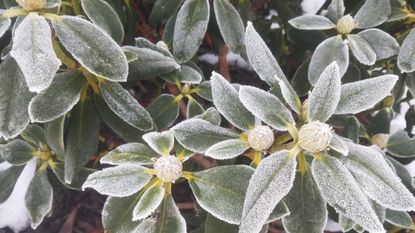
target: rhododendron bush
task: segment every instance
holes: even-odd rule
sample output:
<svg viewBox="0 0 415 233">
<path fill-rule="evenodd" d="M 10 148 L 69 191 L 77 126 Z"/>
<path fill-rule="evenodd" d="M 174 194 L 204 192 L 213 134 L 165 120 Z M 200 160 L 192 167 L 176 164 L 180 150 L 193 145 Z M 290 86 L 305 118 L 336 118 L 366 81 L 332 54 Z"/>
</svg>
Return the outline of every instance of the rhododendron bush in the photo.
<svg viewBox="0 0 415 233">
<path fill-rule="evenodd" d="M 35 166 L 23 200 L 32 228 L 44 232 L 59 232 L 43 226 L 52 218 L 61 218 L 58 229 L 66 229 L 70 217 L 60 215 L 57 201 L 65 192 L 86 193 L 105 200 L 99 218 L 97 232 L 122 233 L 261 233 L 269 232 L 320 233 L 326 230 L 328 222 L 337 224 L 338 230 L 360 232 L 392 232 L 415 229 L 411 215 L 415 208 L 415 183 L 408 165 L 415 159 L 415 74 L 415 2 L 411 0 L 327 0 L 315 14 L 302 14 L 301 1 L 267 0 L 150 0 L 0 0 L 0 23 L 1 47 L 0 84 L 0 206 L 13 197 L 17 182 L 25 167 Z"/>
</svg>

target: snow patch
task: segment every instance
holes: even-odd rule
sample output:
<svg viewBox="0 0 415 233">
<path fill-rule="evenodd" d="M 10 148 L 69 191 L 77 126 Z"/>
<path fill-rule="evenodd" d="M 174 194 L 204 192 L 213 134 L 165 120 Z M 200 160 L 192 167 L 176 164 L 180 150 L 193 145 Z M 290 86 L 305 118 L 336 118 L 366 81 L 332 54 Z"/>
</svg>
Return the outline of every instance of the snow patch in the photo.
<svg viewBox="0 0 415 233">
<path fill-rule="evenodd" d="M 228 52 L 227 56 L 226 57 L 228 61 L 229 64 L 236 67 L 248 70 L 252 70 L 251 66 L 238 54 L 232 52 Z M 214 65 L 218 64 L 219 60 L 218 55 L 211 53 L 206 53 L 204 54 L 199 56 L 198 59 L 199 61 L 208 63 L 212 65 Z"/>
</svg>

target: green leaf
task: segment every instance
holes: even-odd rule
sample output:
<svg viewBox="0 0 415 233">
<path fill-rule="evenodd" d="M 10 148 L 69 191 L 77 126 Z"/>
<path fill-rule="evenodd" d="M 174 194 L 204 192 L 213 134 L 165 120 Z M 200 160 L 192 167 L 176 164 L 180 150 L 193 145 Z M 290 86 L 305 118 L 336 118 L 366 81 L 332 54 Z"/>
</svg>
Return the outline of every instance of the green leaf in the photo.
<svg viewBox="0 0 415 233">
<path fill-rule="evenodd" d="M 403 42 L 399 53 L 398 56 L 397 63 L 399 68 L 402 72 L 409 73 L 415 71 L 415 63 L 414 59 L 410 59 L 413 57 L 415 49 L 415 28 L 413 29 L 412 29 Z"/>
<path fill-rule="evenodd" d="M 383 206 L 394 210 L 409 211 L 415 209 L 415 199 L 412 195 L 401 182 L 399 178 L 394 173 L 384 158 L 382 154 L 368 147 L 361 146 L 353 143 L 347 143 L 349 150 L 349 155 L 343 158 L 344 164 L 351 172 L 366 194 L 372 199 Z"/>
<path fill-rule="evenodd" d="M 235 126 L 242 130 L 246 130 L 251 129 L 255 126 L 255 118 L 245 107 L 241 102 L 238 97 L 238 91 L 218 73 L 212 71 L 211 81 L 213 102 L 218 111 L 231 123 Z"/>
<path fill-rule="evenodd" d="M 376 54 L 375 52 L 369 43 L 364 39 L 358 35 L 353 34 L 349 34 L 347 37 L 349 44 L 351 50 L 356 59 L 361 63 L 365 65 L 373 65 L 376 61 Z"/>
<path fill-rule="evenodd" d="M 214 107 L 211 107 L 209 108 L 201 114 L 194 117 L 194 118 L 199 119 L 201 119 L 209 122 L 214 125 L 219 126 L 220 126 L 221 122 L 221 117 L 219 113 Z"/>
<path fill-rule="evenodd" d="M 138 203 L 135 207 L 133 211 L 133 221 L 135 221 L 143 219 L 147 217 L 158 208 L 163 199 L 165 192 L 165 190 L 163 186 L 159 183 L 155 183 L 146 190 L 145 191 L 141 197 Z"/>
<path fill-rule="evenodd" d="M 87 188 L 92 188 L 102 194 L 110 196 L 119 197 L 126 197 L 138 192 L 140 190 L 149 182 L 153 175 L 149 171 L 149 169 L 141 166 L 135 165 L 121 165 L 115 167 L 107 168 L 96 172 L 90 175 L 85 182 L 82 187 L 83 191 Z"/>
<path fill-rule="evenodd" d="M 316 121 L 325 122 L 332 116 L 336 109 L 338 103 L 340 99 L 341 89 L 341 78 L 339 68 L 337 63 L 333 62 L 323 71 L 320 77 L 315 84 L 314 88 L 309 96 L 308 113 L 308 117 L 309 121 Z"/>
<path fill-rule="evenodd" d="M 98 146 L 99 127 L 100 123 L 98 115 L 95 110 L 90 99 L 83 100 L 77 105 L 72 113 L 69 123 L 66 139 L 64 159 L 65 159 L 65 182 L 70 184 L 73 178 L 78 171 L 89 159 L 92 155 L 96 153 Z"/>
<path fill-rule="evenodd" d="M 156 0 L 154 4 L 151 12 L 149 17 L 149 21 L 151 25 L 156 26 L 166 21 L 175 14 L 182 1 L 183 0 Z"/>
<path fill-rule="evenodd" d="M 0 110 L 0 134 L 6 138 L 13 138 L 20 134 L 27 126 L 29 124 L 30 120 L 28 112 L 28 106 L 30 101 L 34 94 L 30 93 L 25 83 L 23 75 L 15 61 L 11 58 L 6 58 L 0 65 L 0 106 L 2 106 Z"/>
<path fill-rule="evenodd" d="M 238 12 L 232 4 L 227 0 L 214 0 L 213 3 L 215 16 L 219 29 L 224 40 L 230 49 L 232 51 L 240 54 L 244 52 L 245 45 L 244 44 L 245 30 L 243 22 Z"/>
<path fill-rule="evenodd" d="M 41 91 L 47 88 L 51 83 L 57 71 L 61 64 L 61 62 L 55 54 L 52 43 L 52 36 L 50 26 L 44 17 L 35 13 L 31 13 L 24 18 L 24 19 L 18 26 L 14 33 L 13 40 L 13 45 L 10 54 L 16 61 L 25 77 L 26 83 L 30 91 L 39 93 Z"/>
<path fill-rule="evenodd" d="M 389 137 L 388 142 L 386 147 L 389 153 L 390 153 L 394 156 L 402 158 L 408 158 L 415 157 L 415 138 L 410 138 L 405 130 L 401 130 Z"/>
<path fill-rule="evenodd" d="M 336 151 L 345 156 L 347 156 L 349 152 L 349 149 L 344 139 L 336 134 L 337 133 L 333 133 L 333 136 L 330 142 L 329 147 L 335 151 Z"/>
<path fill-rule="evenodd" d="M 47 145 L 45 132 L 43 128 L 37 125 L 31 124 L 22 132 L 20 136 L 26 141 L 32 144 L 36 145 L 40 147 Z"/>
<path fill-rule="evenodd" d="M 341 77 L 346 73 L 349 63 L 349 50 L 347 44 L 343 41 L 341 37 L 334 36 L 336 37 L 331 37 L 325 40 L 319 44 L 312 55 L 309 67 L 308 74 L 308 78 L 311 84 L 315 84 L 320 76 L 324 69 L 334 61 L 338 64 Z"/>
<path fill-rule="evenodd" d="M 167 94 L 163 94 L 156 98 L 146 109 L 150 114 L 155 124 L 159 130 L 162 129 L 166 128 L 172 125 L 173 123 L 177 118 L 179 114 L 179 101 L 172 95 Z"/>
<path fill-rule="evenodd" d="M 92 22 L 103 30 L 115 40 L 116 42 L 121 43 L 124 37 L 124 31 L 122 23 L 120 19 L 114 9 L 106 1 L 100 0 L 81 0 L 82 7 L 84 11 L 88 17 Z"/>
<path fill-rule="evenodd" d="M 162 155 L 170 155 L 170 153 L 174 146 L 174 135 L 172 131 L 164 131 L 162 132 L 151 132 L 144 135 L 143 136 L 144 141 L 150 146 L 153 150 Z"/>
<path fill-rule="evenodd" d="M 238 233 L 238 226 L 221 221 L 212 215 L 210 214 L 208 214 L 205 221 L 205 224 L 204 229 L 205 227 L 204 233 Z"/>
<path fill-rule="evenodd" d="M 297 29 L 308 30 L 323 30 L 332 29 L 336 27 L 336 25 L 329 19 L 323 16 L 317 15 L 302 15 L 289 20 L 289 24 L 295 28 Z"/>
<path fill-rule="evenodd" d="M 287 195 L 291 189 L 294 181 L 296 166 L 297 164 L 296 159 L 288 156 L 288 151 L 280 151 L 262 160 L 258 167 L 256 169 L 249 183 L 243 208 L 243 212 L 241 222 L 239 233 L 254 233 L 259 232 L 274 208 L 281 201 L 283 197 Z"/>
<path fill-rule="evenodd" d="M 345 84 L 341 88 L 341 96 L 335 114 L 355 114 L 364 111 L 373 107 L 379 102 L 390 94 L 393 87 L 398 79 L 397 75 L 384 75 L 372 78 Z"/>
<path fill-rule="evenodd" d="M 202 152 L 206 150 L 211 146 L 221 141 L 229 139 L 234 139 L 239 138 L 239 135 L 225 128 L 213 125 L 207 121 L 199 119 L 188 119 L 178 124 L 172 128 L 174 134 L 177 141 L 181 144 L 187 149 L 197 152 Z"/>
<path fill-rule="evenodd" d="M 293 187 L 284 199 L 290 211 L 290 215 L 284 217 L 283 220 L 284 228 L 287 232 L 300 233 L 322 233 L 325 227 L 327 218 L 327 212 L 326 203 L 320 193 L 311 172 L 309 170 L 304 174 L 297 172 L 294 182 Z"/>
<path fill-rule="evenodd" d="M 239 91 L 239 97 L 242 103 L 250 112 L 263 121 L 274 128 L 282 131 L 287 130 L 288 124 L 294 124 L 294 121 L 292 115 L 280 101 L 277 97 L 267 92 L 255 87 L 247 86 L 242 86 Z"/>
<path fill-rule="evenodd" d="M 45 124 L 46 138 L 47 144 L 53 152 L 57 154 L 59 156 L 63 156 L 64 154 L 65 149 L 64 142 L 64 130 L 65 116 L 61 117 Z"/>
<path fill-rule="evenodd" d="M 120 47 L 103 31 L 92 23 L 78 17 L 70 16 L 61 16 L 61 20 L 59 22 L 53 21 L 53 27 L 60 41 L 63 45 L 80 64 L 93 74 L 102 78 L 112 81 L 126 81 L 128 73 L 128 65 L 126 57 Z"/>
<path fill-rule="evenodd" d="M 120 146 L 113 150 L 108 153 L 100 159 L 100 162 L 104 164 L 119 165 L 131 164 L 132 165 L 148 165 L 153 163 L 153 158 L 159 157 L 159 155 L 149 147 L 147 145 L 139 143 L 129 143 Z"/>
<path fill-rule="evenodd" d="M 53 189 L 47 177 L 47 173 L 38 170 L 29 185 L 27 192 L 25 196 L 25 204 L 28 210 L 31 221 L 31 226 L 34 230 L 40 225 L 45 217 L 50 213 L 52 209 L 53 193 Z"/>
<path fill-rule="evenodd" d="M 149 130 L 153 128 L 153 123 L 150 115 L 138 102 L 133 96 L 118 83 L 112 82 L 101 82 L 99 85 L 100 90 L 103 98 L 113 112 L 115 113 L 121 118 L 132 126 L 144 131 Z"/>
<path fill-rule="evenodd" d="M 209 22 L 210 8 L 208 0 L 186 0 L 179 10 L 175 24 L 174 31 L 173 49 L 173 53 L 176 58 L 180 63 L 184 63 L 190 60 L 194 56 L 203 40 Z"/>
<path fill-rule="evenodd" d="M 15 185 L 20 175 L 24 168 L 24 166 L 12 166 L 8 168 L 0 171 L 0 203 L 2 203 L 6 201 L 12 193 Z"/>
<path fill-rule="evenodd" d="M 160 212 L 159 216 L 157 220 L 156 229 L 155 233 L 185 233 L 187 232 L 186 228 L 186 224 L 185 220 L 181 214 L 180 214 L 179 210 L 175 204 L 173 199 L 172 196 L 167 194 L 168 195 L 165 195 L 162 203 L 159 209 Z"/>
<path fill-rule="evenodd" d="M 1 155 L 6 161 L 12 165 L 18 166 L 26 164 L 27 162 L 33 158 L 33 153 L 35 149 L 29 144 L 23 140 L 17 139 L 10 142 L 2 148 Z"/>
<path fill-rule="evenodd" d="M 78 71 L 66 71 L 68 72 L 61 73 L 56 76 L 49 87 L 41 92 L 32 99 L 29 105 L 29 115 L 33 123 L 34 122 L 48 122 L 56 119 L 62 116 L 71 110 L 76 104 L 79 100 L 81 93 L 82 85 L 84 80 L 82 74 Z"/>
<path fill-rule="evenodd" d="M 199 92 L 197 92 L 198 95 L 203 98 L 209 101 L 213 102 L 212 92 L 211 88 L 211 84 L 210 81 L 205 81 L 198 85 Z"/>
<path fill-rule="evenodd" d="M 354 19 L 357 23 L 357 28 L 368 28 L 377 26 L 381 24 L 387 20 L 391 13 L 391 8 L 390 1 L 388 0 L 367 0 L 364 4 L 359 10 L 354 17 Z"/>
<path fill-rule="evenodd" d="M 202 105 L 193 98 L 189 98 L 188 103 L 187 102 L 186 114 L 187 118 L 191 118 L 193 117 L 204 113 L 204 109 L 203 109 Z"/>
<path fill-rule="evenodd" d="M 329 156 L 323 156 L 322 160 L 314 159 L 312 163 L 312 172 L 318 187 L 325 201 L 336 209 L 337 212 L 346 216 L 369 231 L 380 232 L 384 232 L 383 227 L 371 205 L 352 175 L 342 163 L 336 158 Z"/>
<path fill-rule="evenodd" d="M 240 155 L 248 149 L 250 148 L 250 146 L 248 142 L 240 139 L 229 139 L 231 140 L 226 140 L 213 145 L 213 146 L 209 147 L 205 153 L 204 154 L 215 159 L 221 160 L 234 158 Z"/>
<path fill-rule="evenodd" d="M 393 36 L 381 30 L 374 28 L 372 29 L 368 29 L 358 33 L 357 35 L 367 41 L 376 54 L 376 59 L 379 60 L 385 59 L 398 54 L 400 48 L 398 43 Z"/>
<path fill-rule="evenodd" d="M 388 209 L 386 211 L 386 221 L 396 226 L 407 229 L 412 229 L 414 225 L 412 218 L 407 212 L 401 211 L 396 211 Z"/>
</svg>

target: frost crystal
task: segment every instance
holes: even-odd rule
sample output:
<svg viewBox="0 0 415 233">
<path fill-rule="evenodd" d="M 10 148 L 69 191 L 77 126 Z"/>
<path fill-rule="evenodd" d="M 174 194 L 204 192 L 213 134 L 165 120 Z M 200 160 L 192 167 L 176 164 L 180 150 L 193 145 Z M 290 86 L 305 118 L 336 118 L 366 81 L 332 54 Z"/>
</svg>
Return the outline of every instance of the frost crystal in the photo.
<svg viewBox="0 0 415 233">
<path fill-rule="evenodd" d="M 307 124 L 301 127 L 299 131 L 299 136 L 298 145 L 304 150 L 308 152 L 313 153 L 319 152 L 327 148 L 333 136 L 331 127 L 324 123 L 318 121 L 314 121 Z"/>
<path fill-rule="evenodd" d="M 173 182 L 182 176 L 182 163 L 174 156 L 170 155 L 168 156 L 163 156 L 161 157 L 155 162 L 154 167 L 154 172 L 156 176 L 164 182 Z"/>
<path fill-rule="evenodd" d="M 248 138 L 249 145 L 254 149 L 258 151 L 266 150 L 267 149 L 273 144 L 274 140 L 274 136 L 273 132 L 270 127 L 261 125 L 256 127 L 249 133 Z"/>
<path fill-rule="evenodd" d="M 352 16 L 348 14 L 339 19 L 339 20 L 337 23 L 336 28 L 339 33 L 343 35 L 349 34 L 357 25 L 355 21 Z"/>
</svg>

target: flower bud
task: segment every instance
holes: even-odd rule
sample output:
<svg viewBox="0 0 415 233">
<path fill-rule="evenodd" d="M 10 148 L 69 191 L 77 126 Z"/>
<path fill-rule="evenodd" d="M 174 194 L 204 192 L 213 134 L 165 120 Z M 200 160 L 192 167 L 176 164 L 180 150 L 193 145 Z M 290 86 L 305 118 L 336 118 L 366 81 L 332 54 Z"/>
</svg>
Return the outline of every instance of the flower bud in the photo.
<svg viewBox="0 0 415 233">
<path fill-rule="evenodd" d="M 388 134 L 378 133 L 380 134 L 373 135 L 371 138 L 371 140 L 372 144 L 376 145 L 380 148 L 384 148 L 387 144 L 389 138 L 389 134 Z"/>
<path fill-rule="evenodd" d="M 356 23 L 352 16 L 348 14 L 339 19 L 337 23 L 336 28 L 339 33 L 343 35 L 347 35 L 348 34 L 356 27 Z"/>
<path fill-rule="evenodd" d="M 44 8 L 46 4 L 46 0 L 16 0 L 16 2 L 26 10 L 28 11 L 32 11 L 39 10 Z"/>
<path fill-rule="evenodd" d="M 168 45 L 163 41 L 158 41 L 156 44 L 157 47 L 164 49 L 164 50 L 169 51 Z"/>
<path fill-rule="evenodd" d="M 183 169 L 181 161 L 174 156 L 170 155 L 168 156 L 163 156 L 156 160 L 156 161 L 154 165 L 154 172 L 157 177 L 164 182 L 173 182 L 182 176 L 182 169 Z"/>
<path fill-rule="evenodd" d="M 333 136 L 332 134 L 332 130 L 330 126 L 324 123 L 318 121 L 314 121 L 307 124 L 301 127 L 299 131 L 298 145 L 304 150 L 311 153 L 316 153 L 321 151 L 327 148 Z"/>
<path fill-rule="evenodd" d="M 274 140 L 274 134 L 271 128 L 267 126 L 265 126 L 259 125 L 261 126 L 257 126 L 250 132 L 249 133 L 248 138 L 248 142 L 250 146 L 254 149 L 258 151 L 266 150 L 267 149 L 273 144 Z"/>
</svg>

